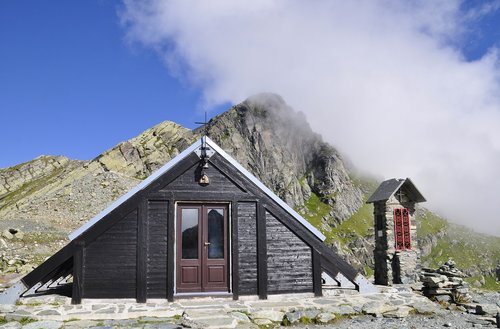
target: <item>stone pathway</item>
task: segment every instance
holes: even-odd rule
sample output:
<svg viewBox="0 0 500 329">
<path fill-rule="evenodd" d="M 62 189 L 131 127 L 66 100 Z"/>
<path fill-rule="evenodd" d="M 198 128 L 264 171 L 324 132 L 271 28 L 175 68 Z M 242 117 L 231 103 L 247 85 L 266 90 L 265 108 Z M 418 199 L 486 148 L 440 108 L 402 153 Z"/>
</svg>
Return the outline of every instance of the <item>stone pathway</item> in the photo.
<svg viewBox="0 0 500 329">
<path fill-rule="evenodd" d="M 137 303 L 133 300 L 109 300 L 87 299 L 80 305 L 72 305 L 69 298 L 58 296 L 48 296 L 24 298 L 16 305 L 0 305 L 0 328 L 42 328 L 51 329 L 68 328 L 72 329 L 83 328 L 161 328 L 167 329 L 188 327 L 193 328 L 249 328 L 276 327 L 282 325 L 300 325 L 306 323 L 324 324 L 345 322 L 349 318 L 357 318 L 364 315 L 368 318 L 403 319 L 415 314 L 438 316 L 446 316 L 449 312 L 424 297 L 409 291 L 398 291 L 394 289 L 389 289 L 384 293 L 360 295 L 341 291 L 332 296 L 315 298 L 308 294 L 299 296 L 290 295 L 270 296 L 266 301 L 243 297 L 237 301 L 227 298 L 198 298 L 178 300 L 172 303 L 162 300 L 148 300 L 148 303 Z M 491 318 L 484 317 L 483 324 L 492 324 Z"/>
</svg>

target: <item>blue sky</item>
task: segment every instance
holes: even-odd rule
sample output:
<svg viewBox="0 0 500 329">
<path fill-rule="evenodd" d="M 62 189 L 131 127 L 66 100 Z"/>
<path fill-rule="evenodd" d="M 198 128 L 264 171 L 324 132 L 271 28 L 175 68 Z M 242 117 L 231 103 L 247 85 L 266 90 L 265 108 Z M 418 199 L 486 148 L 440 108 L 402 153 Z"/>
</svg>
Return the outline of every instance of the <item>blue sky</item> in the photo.
<svg viewBox="0 0 500 329">
<path fill-rule="evenodd" d="M 63 155 L 76 159 L 91 159 L 119 142 L 130 138 L 164 120 L 171 120 L 190 128 L 203 118 L 203 110 L 199 104 L 199 92 L 171 77 L 154 51 L 127 42 L 117 14 L 119 2 L 99 0 L 79 1 L 41 1 L 7 0 L 0 2 L 0 110 L 2 117 L 2 127 L 0 133 L 3 149 L 0 159 L 0 168 L 11 166 L 31 159 L 42 154 Z"/>
<path fill-rule="evenodd" d="M 0 102 L 2 151 L 0 157 L 0 169 L 47 154 L 87 160 L 165 120 L 171 120 L 190 128 L 203 118 L 203 111 L 208 108 L 210 117 L 256 93 L 273 92 L 280 94 L 291 107 L 304 112 L 311 127 L 333 145 L 358 168 L 385 178 L 411 177 L 429 201 L 427 206 L 459 223 L 478 226 L 482 231 L 499 235 L 500 155 L 500 0 L 370 0 L 252 0 L 197 1 L 193 0 L 109 0 L 51 1 L 3 0 L 0 4 Z M 481 217 L 477 216 L 477 204 L 481 206 Z"/>
<path fill-rule="evenodd" d="M 0 168 L 27 161 L 41 154 L 63 155 L 76 159 L 90 159 L 121 141 L 131 138 L 146 129 L 164 120 L 171 120 L 190 128 L 194 127 L 193 122 L 202 119 L 202 112 L 200 88 L 172 77 L 165 68 L 160 57 L 150 48 L 126 41 L 125 33 L 117 13 L 123 6 L 120 2 L 101 0 L 73 1 L 53 0 L 47 1 L 5 0 L 0 2 L 0 109 L 3 123 L 0 135 L 3 141 L 3 150 L 0 159 Z M 461 45 L 465 55 L 472 60 L 482 56 L 489 47 L 500 39 L 499 16 L 498 12 L 484 18 L 475 28 L 474 35 Z M 210 116 L 229 108 L 230 101 L 225 104 L 211 109 Z"/>
</svg>

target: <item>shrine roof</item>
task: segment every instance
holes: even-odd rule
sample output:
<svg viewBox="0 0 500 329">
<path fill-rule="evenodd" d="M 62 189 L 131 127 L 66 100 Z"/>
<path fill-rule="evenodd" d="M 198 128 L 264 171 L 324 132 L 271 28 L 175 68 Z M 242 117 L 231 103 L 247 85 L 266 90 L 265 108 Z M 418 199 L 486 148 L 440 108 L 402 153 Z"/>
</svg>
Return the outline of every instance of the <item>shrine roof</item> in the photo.
<svg viewBox="0 0 500 329">
<path fill-rule="evenodd" d="M 398 179 L 392 178 L 381 183 L 377 189 L 370 197 L 367 201 L 367 203 L 372 203 L 380 201 L 386 201 L 391 197 L 404 186 L 404 188 L 411 200 L 415 202 L 425 202 L 426 200 L 417 188 L 409 178 L 403 179 Z"/>
</svg>

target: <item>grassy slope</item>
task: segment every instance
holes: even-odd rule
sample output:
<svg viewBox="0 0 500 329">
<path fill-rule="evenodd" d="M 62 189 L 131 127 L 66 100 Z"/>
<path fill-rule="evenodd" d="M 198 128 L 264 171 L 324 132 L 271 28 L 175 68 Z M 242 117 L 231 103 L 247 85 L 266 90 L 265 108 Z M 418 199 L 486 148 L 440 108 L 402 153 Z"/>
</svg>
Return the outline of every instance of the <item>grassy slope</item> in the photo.
<svg viewBox="0 0 500 329">
<path fill-rule="evenodd" d="M 483 273 L 496 268 L 500 263 L 500 238 L 474 232 L 468 228 L 450 223 L 429 211 L 425 210 L 419 217 L 419 238 L 423 238 L 427 235 L 434 234 L 442 230 L 447 233 L 437 241 L 436 245 L 432 250 L 430 254 L 422 258 L 422 263 L 424 266 L 437 267 L 445 262 L 451 257 L 455 260 L 459 269 L 462 269 L 473 274 L 467 281 L 472 282 L 480 279 Z M 500 291 L 500 285 L 496 280 L 493 273 L 485 276 L 486 283 L 483 288 Z"/>
<path fill-rule="evenodd" d="M 445 219 L 422 207 L 417 214 L 418 236 L 419 240 L 431 235 L 435 235 L 444 230 L 444 236 L 438 240 L 437 245 L 433 247 L 430 254 L 422 258 L 423 266 L 438 267 L 452 257 L 456 262 L 458 268 L 469 271 L 477 269 L 477 274 L 468 279 L 472 282 L 480 279 L 480 272 L 486 272 L 497 267 L 500 263 L 500 238 L 476 233 L 467 228 L 451 224 Z M 321 201 L 317 195 L 311 194 L 305 205 L 306 211 L 300 213 L 327 237 L 325 242 L 329 244 L 337 240 L 342 248 L 347 248 L 348 244 L 361 236 L 369 239 L 373 239 L 373 205 L 363 204 L 361 208 L 348 219 L 336 226 L 324 225 L 332 224 L 328 217 L 331 207 Z M 362 189 L 366 199 L 376 189 L 377 183 L 373 180 L 357 177 L 353 177 L 354 184 Z M 492 275 L 484 277 L 486 282 L 483 288 L 500 291 L 500 285 Z M 364 273 L 370 276 L 372 269 L 366 268 Z"/>
</svg>

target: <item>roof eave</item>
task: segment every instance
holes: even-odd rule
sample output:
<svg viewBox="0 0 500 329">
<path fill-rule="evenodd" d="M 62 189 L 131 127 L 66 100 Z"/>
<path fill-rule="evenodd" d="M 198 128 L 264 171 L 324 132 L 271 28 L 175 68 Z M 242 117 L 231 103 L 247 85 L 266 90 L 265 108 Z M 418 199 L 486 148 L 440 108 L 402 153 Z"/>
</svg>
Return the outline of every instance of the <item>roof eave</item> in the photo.
<svg viewBox="0 0 500 329">
<path fill-rule="evenodd" d="M 129 199 L 134 195 L 142 190 L 148 186 L 153 182 L 159 177 L 169 170 L 174 166 L 199 147 L 201 146 L 201 139 L 193 143 L 193 144 L 153 173 L 144 180 L 130 190 L 119 198 L 98 214 L 81 226 L 81 227 L 69 234 L 69 239 L 73 240 L 82 234 L 86 231 L 101 219 L 110 213 L 119 206 Z"/>
<path fill-rule="evenodd" d="M 206 139 L 208 146 L 209 144 L 212 148 L 229 162 L 272 199 L 277 203 L 317 237 L 323 242 L 326 238 L 323 234 L 305 219 L 294 210 L 273 192 L 268 188 L 257 178 L 247 170 L 233 158 L 208 137 Z"/>
<path fill-rule="evenodd" d="M 100 220 L 117 208 L 134 195 L 148 186 L 158 178 L 202 145 L 202 140 L 200 139 L 159 169 L 153 173 L 147 178 L 111 204 L 105 209 L 81 226 L 81 227 L 69 234 L 69 239 L 72 241 L 89 229 Z M 238 170 L 266 194 L 304 226 L 323 242 L 326 238 L 322 233 L 301 216 L 261 182 L 252 174 L 242 166 L 233 158 L 208 137 L 206 137 L 206 143 L 229 162 Z"/>
</svg>

